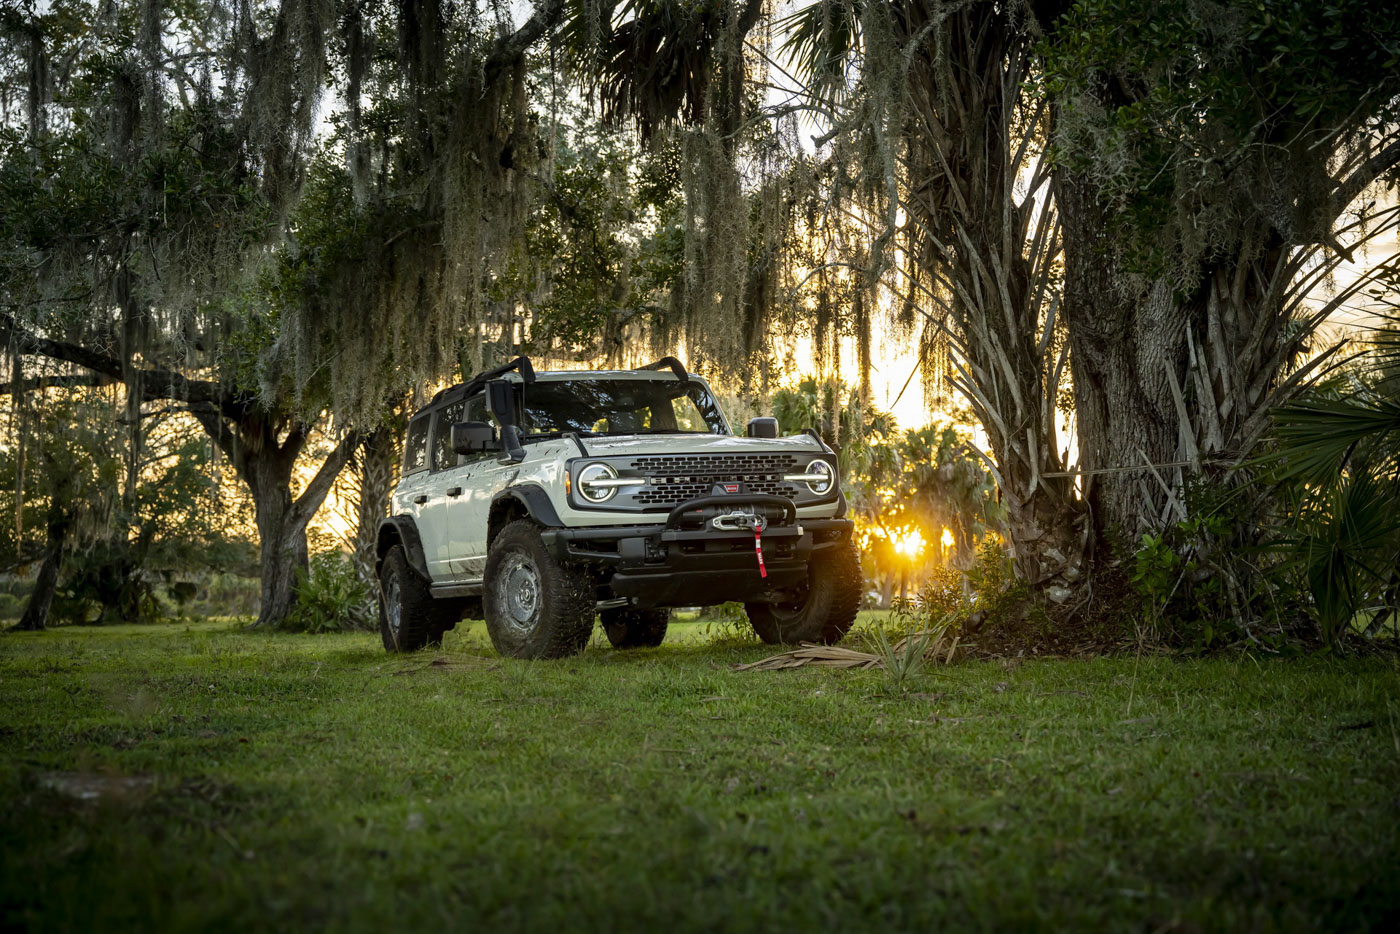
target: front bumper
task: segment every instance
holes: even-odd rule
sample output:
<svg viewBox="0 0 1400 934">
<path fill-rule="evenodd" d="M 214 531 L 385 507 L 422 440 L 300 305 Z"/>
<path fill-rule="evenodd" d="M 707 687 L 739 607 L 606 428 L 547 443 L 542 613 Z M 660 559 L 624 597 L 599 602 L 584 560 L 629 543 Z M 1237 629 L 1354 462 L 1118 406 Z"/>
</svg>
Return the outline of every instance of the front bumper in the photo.
<svg viewBox="0 0 1400 934">
<path fill-rule="evenodd" d="M 542 532 L 544 542 L 560 562 L 592 564 L 605 570 L 605 582 L 617 597 L 628 598 L 637 608 L 713 605 L 729 601 L 760 602 L 805 581 L 809 562 L 815 553 L 838 546 L 851 538 L 854 522 L 845 518 L 796 519 L 790 505 L 779 520 L 772 517 L 761 537 L 767 577 L 760 575 L 753 534 L 713 529 L 709 520 L 727 507 L 753 505 L 765 508 L 773 504 L 765 499 L 737 496 L 720 501 L 713 497 L 700 498 L 677 508 L 663 524 L 551 529 Z"/>
</svg>

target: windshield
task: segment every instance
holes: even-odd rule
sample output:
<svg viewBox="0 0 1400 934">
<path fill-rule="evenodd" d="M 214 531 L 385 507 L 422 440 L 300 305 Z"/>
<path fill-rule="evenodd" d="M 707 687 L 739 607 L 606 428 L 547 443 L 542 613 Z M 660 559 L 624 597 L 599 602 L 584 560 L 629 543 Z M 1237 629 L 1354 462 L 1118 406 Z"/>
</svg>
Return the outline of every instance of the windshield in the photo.
<svg viewBox="0 0 1400 934">
<path fill-rule="evenodd" d="M 669 379 L 647 380 L 627 379 L 583 378 L 579 379 L 541 381 L 522 387 L 520 428 L 526 436 L 565 432 L 594 435 L 687 433 L 728 435 L 728 429 L 709 391 L 701 383 Z"/>
</svg>

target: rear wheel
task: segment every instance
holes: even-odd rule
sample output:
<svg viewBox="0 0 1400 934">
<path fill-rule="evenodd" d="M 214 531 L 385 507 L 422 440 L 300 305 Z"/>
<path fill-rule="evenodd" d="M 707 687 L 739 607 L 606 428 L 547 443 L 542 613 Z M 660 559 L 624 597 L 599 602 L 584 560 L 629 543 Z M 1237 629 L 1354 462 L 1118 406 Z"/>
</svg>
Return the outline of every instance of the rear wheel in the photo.
<svg viewBox="0 0 1400 934">
<path fill-rule="evenodd" d="M 544 545 L 538 526 L 527 520 L 518 520 L 507 525 L 492 542 L 486 562 L 483 598 L 485 620 L 492 643 L 501 655 L 519 658 L 559 658 L 582 652 L 593 629 L 595 589 L 587 575 L 559 563 Z"/>
<path fill-rule="evenodd" d="M 381 563 L 379 614 L 381 635 L 385 650 L 392 652 L 414 651 L 428 645 L 441 643 L 443 633 L 454 626 L 460 616 L 460 605 L 454 601 L 438 601 L 431 596 L 429 582 L 411 567 L 401 546 L 392 546 Z"/>
<path fill-rule="evenodd" d="M 833 644 L 841 640 L 854 622 L 861 594 L 862 580 L 858 554 L 853 541 L 846 541 L 817 552 L 809 564 L 807 581 L 788 603 L 747 603 L 745 608 L 753 629 L 763 642 L 770 644 L 797 644 L 803 642 Z"/>
<path fill-rule="evenodd" d="M 668 628 L 669 610 L 665 609 L 642 610 L 624 609 L 603 610 L 600 615 L 605 634 L 614 648 L 625 649 L 660 646 L 664 640 Z"/>
</svg>

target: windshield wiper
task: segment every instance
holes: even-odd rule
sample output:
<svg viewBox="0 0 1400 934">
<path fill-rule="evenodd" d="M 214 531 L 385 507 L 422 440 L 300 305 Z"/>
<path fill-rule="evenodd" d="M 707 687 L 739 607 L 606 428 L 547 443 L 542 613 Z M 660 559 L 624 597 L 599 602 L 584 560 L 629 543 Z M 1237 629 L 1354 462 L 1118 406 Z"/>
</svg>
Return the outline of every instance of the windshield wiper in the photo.
<svg viewBox="0 0 1400 934">
<path fill-rule="evenodd" d="M 605 433 L 588 430 L 564 429 L 566 430 L 556 430 L 532 433 L 524 435 L 522 439 L 535 440 L 561 438 L 569 434 L 574 434 L 584 438 L 601 436 Z"/>
<path fill-rule="evenodd" d="M 628 430 L 610 431 L 602 434 L 609 436 L 624 436 L 658 434 L 710 434 L 710 432 L 680 429 L 637 429 L 633 430 Z"/>
</svg>

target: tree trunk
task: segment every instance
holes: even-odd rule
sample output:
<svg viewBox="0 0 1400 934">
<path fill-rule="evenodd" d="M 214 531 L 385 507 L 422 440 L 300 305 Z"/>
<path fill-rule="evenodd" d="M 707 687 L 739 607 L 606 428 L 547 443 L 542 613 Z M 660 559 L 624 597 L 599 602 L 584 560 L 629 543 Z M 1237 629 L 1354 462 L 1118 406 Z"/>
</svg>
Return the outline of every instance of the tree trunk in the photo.
<svg viewBox="0 0 1400 934">
<path fill-rule="evenodd" d="M 276 627 L 284 620 L 295 604 L 298 572 L 305 573 L 309 567 L 306 533 L 306 518 L 298 522 L 294 514 L 291 487 L 291 477 L 297 451 L 288 451 L 278 447 L 274 437 L 258 449 L 242 452 L 243 466 L 241 471 L 252 495 L 259 538 L 261 587 L 259 615 L 255 624 L 260 627 Z"/>
<path fill-rule="evenodd" d="M 240 478 L 246 483 L 253 498 L 260 550 L 261 602 L 255 626 L 273 628 L 280 626 L 297 602 L 298 572 L 309 568 L 306 526 L 323 503 L 336 478 L 362 440 L 358 432 L 346 432 L 299 496 L 293 499 L 290 486 L 296 463 L 311 433 L 310 425 L 257 409 L 243 410 L 236 419 L 208 406 L 192 406 L 191 411 L 228 456 Z"/>
<path fill-rule="evenodd" d="M 1092 185 L 1063 168 L 1056 176 L 1055 194 L 1064 219 L 1064 322 L 1069 333 L 1083 489 L 1093 520 L 1092 551 L 1102 557 L 1132 549 L 1140 535 L 1182 515 L 1179 495 L 1183 473 L 1181 466 L 1161 466 L 1182 461 L 1183 447 L 1173 385 L 1182 386 L 1185 370 L 1187 311 L 1166 281 L 1155 282 L 1143 293 L 1131 294 L 1130 277 L 1118 266 L 1105 235 L 1110 223 Z"/>
<path fill-rule="evenodd" d="M 1221 256 L 1203 267 L 1199 286 L 1185 295 L 1164 278 L 1133 290 L 1130 275 L 1119 266 L 1105 232 L 1113 229 L 1091 183 L 1062 168 L 1056 176 L 1055 194 L 1065 221 L 1065 323 L 1070 336 L 1080 454 L 1086 496 L 1092 512 L 1095 550 L 1124 552 L 1134 548 L 1140 536 L 1186 517 L 1185 487 L 1191 477 L 1221 478 L 1250 451 L 1268 426 L 1270 411 L 1294 393 L 1308 370 L 1291 371 L 1321 316 L 1315 309 L 1304 309 L 1288 289 L 1304 266 L 1296 253 L 1265 229 L 1246 234 L 1233 254 Z"/>
<path fill-rule="evenodd" d="M 382 426 L 365 439 L 360 450 L 360 478 L 356 508 L 357 527 L 355 533 L 352 559 L 357 572 L 365 582 L 374 583 L 377 536 L 380 523 L 388 514 L 389 497 L 395 482 L 399 453 L 399 439 L 396 427 Z"/>
<path fill-rule="evenodd" d="M 915 4 L 899 7 L 891 22 L 900 43 L 912 43 L 906 77 L 910 110 L 920 131 L 906 134 L 907 149 L 898 156 L 909 175 L 908 194 L 900 201 L 921 241 L 911 247 L 927 278 L 924 293 L 934 307 L 928 326 L 948 333 L 955 376 L 950 380 L 965 396 L 987 433 L 1017 575 L 1033 588 L 1062 603 L 1088 570 L 1079 553 L 1084 541 L 1082 511 L 1056 437 L 1055 418 L 1065 359 L 1056 341 L 1055 259 L 1060 251 L 1059 217 L 1043 197 L 1045 169 L 1031 165 L 1019 140 L 1040 131 L 1040 112 L 1021 108 L 1019 92 L 1033 62 L 1028 40 L 1008 26 L 1006 9 L 988 3 L 949 8 Z M 1035 183 L 1019 193 L 1016 179 L 1028 173 Z"/>
<path fill-rule="evenodd" d="M 62 565 L 64 549 L 69 525 L 65 519 L 51 519 L 48 528 L 48 546 L 27 607 L 15 629 L 26 631 L 45 630 Z"/>
</svg>

